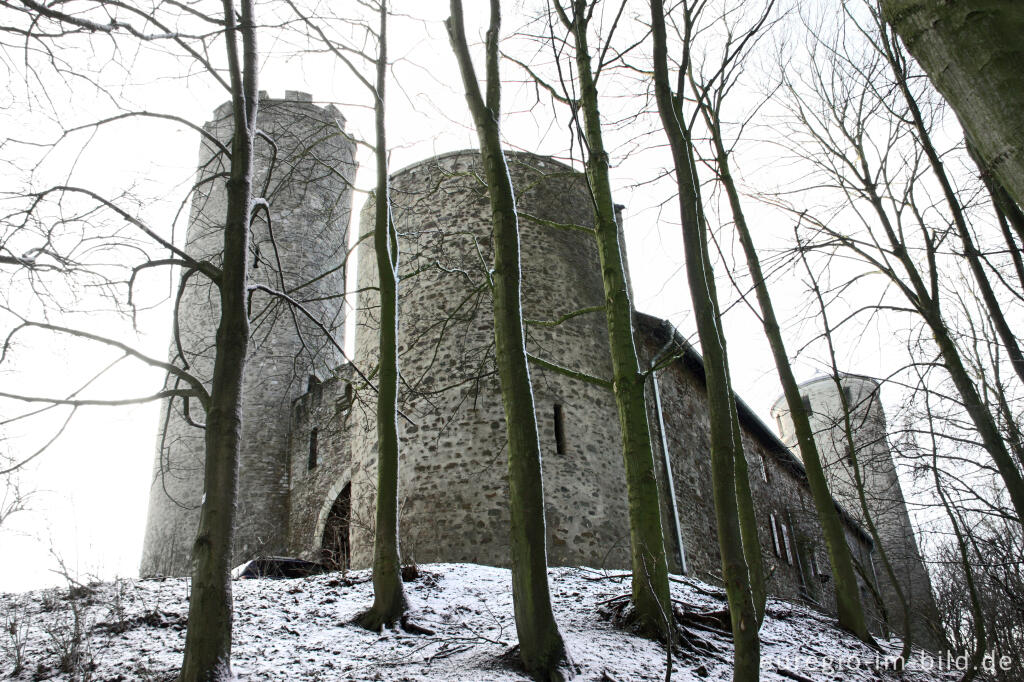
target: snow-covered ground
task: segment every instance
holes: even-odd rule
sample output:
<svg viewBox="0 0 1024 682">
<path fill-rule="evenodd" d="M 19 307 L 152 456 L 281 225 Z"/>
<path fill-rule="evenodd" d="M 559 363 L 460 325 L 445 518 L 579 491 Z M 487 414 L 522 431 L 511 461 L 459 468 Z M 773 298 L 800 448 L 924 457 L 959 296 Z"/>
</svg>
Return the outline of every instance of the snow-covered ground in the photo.
<svg viewBox="0 0 1024 682">
<path fill-rule="evenodd" d="M 234 583 L 235 622 L 232 664 L 234 674 L 244 680 L 453 680 L 496 681 L 528 679 L 514 666 L 515 655 L 508 653 L 516 641 L 509 570 L 463 564 L 421 565 L 418 579 L 406 583 L 413 621 L 436 634 L 416 635 L 397 630 L 369 632 L 349 623 L 373 598 L 366 570 L 287 580 L 241 580 Z M 0 663 L 0 675 L 10 675 L 15 666 L 15 647 L 20 644 L 24 669 L 13 680 L 172 680 L 181 659 L 187 610 L 188 582 L 182 579 L 125 581 L 91 585 L 88 589 L 56 590 L 0 595 L 0 610 L 4 617 Z M 581 681 L 665 680 L 666 653 L 663 646 L 619 630 L 598 613 L 602 603 L 629 592 L 629 578 L 588 569 L 552 568 L 549 573 L 555 612 Z M 802 606 L 772 600 L 761 634 L 763 680 L 883 680 L 897 677 L 884 669 L 884 659 L 834 627 L 834 620 Z M 675 656 L 672 680 L 730 680 L 731 641 L 708 620 L 708 627 L 690 624 L 691 631 L 713 649 L 696 657 Z M 725 606 L 718 589 L 691 579 L 675 579 L 671 588 L 679 606 L 690 613 L 717 612 Z M 916 653 L 904 681 L 955 680 L 958 675 L 922 671 L 929 662 Z M 77 672 L 60 672 L 61 656 L 70 653 L 78 642 Z"/>
</svg>

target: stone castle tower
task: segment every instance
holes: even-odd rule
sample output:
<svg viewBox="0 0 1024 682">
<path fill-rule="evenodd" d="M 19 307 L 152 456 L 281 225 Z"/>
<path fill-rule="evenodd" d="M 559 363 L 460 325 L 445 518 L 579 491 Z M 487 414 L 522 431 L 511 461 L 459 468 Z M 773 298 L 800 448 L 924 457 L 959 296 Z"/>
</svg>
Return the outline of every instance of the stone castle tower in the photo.
<svg viewBox="0 0 1024 682">
<path fill-rule="evenodd" d="M 508 513 L 504 419 L 494 363 L 492 308 L 488 267 L 491 260 L 490 209 L 478 151 L 458 151 L 421 161 L 393 174 L 391 196 L 400 249 L 400 510 L 402 557 L 416 562 L 459 561 L 508 566 Z M 326 340 L 269 297 L 257 297 L 252 314 L 255 337 L 247 373 L 236 563 L 260 555 L 288 554 L 343 568 L 365 568 L 371 563 L 376 456 L 374 370 L 377 360 L 376 272 L 371 239 L 359 245 L 353 363 L 345 363 Z M 629 568 L 628 513 L 616 403 L 608 384 L 611 370 L 600 267 L 592 232 L 593 216 L 586 176 L 559 161 L 529 153 L 509 152 L 507 158 L 520 212 L 524 313 L 543 456 L 550 564 Z M 270 165 L 272 224 L 257 226 L 253 259 L 269 287 L 297 293 L 342 338 L 345 251 L 354 164 L 339 112 L 313 106 L 308 96 L 288 92 L 286 99 L 261 101 L 261 127 L 277 139 L 276 158 L 266 147 L 260 151 L 261 184 Z M 654 440 L 665 540 L 673 570 L 714 582 L 721 579 L 711 492 L 706 388 L 701 357 L 668 322 L 637 312 L 634 317 L 635 342 L 644 367 L 661 367 L 649 380 L 648 414 Z M 741 400 L 737 400 L 771 594 L 835 609 L 827 559 L 801 461 Z M 187 574 L 202 485 L 202 433 L 188 424 L 179 404 L 166 409 L 153 483 L 142 573 Z M 185 358 L 196 371 L 208 367 L 215 311 L 211 290 L 189 282 L 179 315 Z M 188 237 L 190 247 L 215 256 L 217 221 L 224 212 L 209 182 L 195 200 Z M 844 529 L 854 557 L 865 567 L 871 565 L 872 541 L 854 515 L 843 510 Z M 212 146 L 205 143 L 200 159 L 201 179 L 217 172 Z M 909 531 L 909 520 L 904 513 L 885 517 L 896 537 Z M 360 237 L 372 230 L 372 196 L 360 215 Z M 207 128 L 223 140 L 227 123 L 214 120 Z M 927 576 L 913 571 L 908 577 L 927 591 Z M 866 595 L 877 582 L 870 573 L 862 575 Z"/>
<path fill-rule="evenodd" d="M 813 379 L 801 385 L 801 396 L 811 415 L 810 420 L 830 490 L 836 499 L 862 524 L 869 522 L 864 507 L 876 527 L 882 546 L 914 615 L 915 637 L 918 642 L 932 641 L 935 633 L 925 626 L 937 617 L 928 576 L 918 549 L 902 490 L 887 439 L 887 426 L 880 396 L 880 385 L 871 378 L 848 374 L 842 376 L 839 387 L 831 376 Z M 876 597 L 885 607 L 892 627 L 900 629 L 903 615 L 896 589 L 876 549 L 870 565 L 877 591 Z M 797 450 L 795 433 L 784 396 L 770 410 L 777 421 L 782 439 Z M 864 488 L 863 505 L 858 490 L 858 477 Z M 846 412 L 849 411 L 850 431 L 846 427 Z M 851 439 L 854 457 L 850 456 Z"/>
<path fill-rule="evenodd" d="M 393 175 L 391 197 L 400 246 L 399 347 L 402 376 L 400 433 L 403 447 L 400 488 L 409 492 L 402 511 L 406 519 L 430 519 L 430 523 L 407 523 L 402 547 L 416 561 L 463 561 L 507 564 L 509 519 L 505 497 L 504 413 L 493 363 L 493 319 L 486 264 L 492 261 L 490 207 L 478 151 L 449 153 L 409 167 Z M 612 376 L 604 314 L 599 310 L 554 324 L 565 314 L 600 306 L 604 298 L 596 242 L 585 230 L 594 225 L 586 178 L 566 165 L 533 154 L 509 153 L 507 157 L 521 215 L 523 306 L 529 352 L 555 364 L 600 377 Z M 533 365 L 535 401 L 545 457 L 543 466 L 548 501 L 551 561 L 597 564 L 610 552 L 622 552 L 620 540 L 628 531 L 624 498 L 602 494 L 604 486 L 621 478 L 621 460 L 614 447 L 621 440 L 614 403 L 603 399 L 607 390 Z M 372 247 L 359 249 L 358 290 L 367 292 L 359 304 L 355 365 L 372 368 L 377 361 L 374 283 L 377 275 Z M 376 471 L 375 431 L 357 427 L 352 430 L 352 509 L 372 509 Z M 353 562 L 358 566 L 370 563 L 373 538 L 366 523 L 352 527 Z M 369 204 L 362 212 L 361 234 L 372 230 L 373 208 Z"/>
<path fill-rule="evenodd" d="M 251 264 L 254 281 L 308 302 L 307 307 L 343 341 L 345 264 L 352 192 L 354 142 L 344 136 L 344 119 L 335 108 L 314 106 L 309 95 L 289 91 L 283 101 L 260 95 L 259 126 L 275 141 L 276 149 L 261 138 L 256 148 L 257 186 L 270 201 L 270 222 L 262 214 L 253 226 Z M 287 465 L 291 402 L 305 391 L 309 376 L 325 376 L 341 361 L 338 352 L 308 320 L 301 317 L 273 297 L 258 291 L 252 298 L 250 356 L 244 373 L 244 410 L 235 555 L 239 558 L 256 554 L 277 554 L 285 552 L 289 494 Z M 141 567 L 143 573 L 187 574 L 203 489 L 203 430 L 190 424 L 182 403 L 164 404 Z M 216 289 L 196 273 L 190 276 L 177 307 L 175 336 L 169 353 L 209 382 L 212 372 L 218 302 Z M 186 248 L 195 258 L 217 262 L 222 249 L 222 225 L 225 209 L 222 172 L 226 171 L 226 159 L 213 142 L 204 138 L 200 152 L 197 181 L 186 238 Z M 204 130 L 228 146 L 232 129 L 230 103 L 220 106 Z"/>
</svg>

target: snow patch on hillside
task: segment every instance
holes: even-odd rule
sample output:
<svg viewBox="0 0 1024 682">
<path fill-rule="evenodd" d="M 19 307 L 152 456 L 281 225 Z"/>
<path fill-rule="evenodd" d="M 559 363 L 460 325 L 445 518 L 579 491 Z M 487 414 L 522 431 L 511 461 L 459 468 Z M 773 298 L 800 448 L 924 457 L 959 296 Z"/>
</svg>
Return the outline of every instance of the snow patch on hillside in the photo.
<svg viewBox="0 0 1024 682">
<path fill-rule="evenodd" d="M 368 570 L 288 580 L 243 580 L 234 582 L 235 623 L 232 665 L 235 675 L 242 680 L 386 680 L 417 681 L 454 680 L 497 681 L 526 680 L 509 653 L 516 640 L 509 570 L 466 564 L 421 565 L 418 579 L 406 583 L 412 621 L 436 634 L 416 636 L 396 629 L 370 633 L 349 622 L 373 601 Z M 181 579 L 120 581 L 81 588 L 0 595 L 0 611 L 6 618 L 0 651 L 0 674 L 9 675 L 14 668 L 18 643 L 24 668 L 13 680 L 173 680 L 181 659 L 187 613 L 188 581 Z M 552 568 L 549 573 L 555 612 L 581 681 L 665 680 L 666 653 L 661 645 L 616 629 L 597 613 L 601 604 L 629 592 L 628 577 L 588 569 Z M 772 599 L 762 633 L 762 680 L 887 680 L 897 676 L 884 668 L 885 659 L 835 627 L 836 620 L 802 606 Z M 731 680 L 731 641 L 723 633 L 697 625 L 691 630 L 715 650 L 699 657 L 674 656 L 672 680 Z M 674 578 L 673 599 L 689 612 L 716 612 L 724 607 L 719 589 L 695 580 Z M 903 681 L 954 680 L 958 675 L 923 672 L 928 661 L 916 654 Z M 60 672 L 62 655 L 66 667 L 77 671 Z M 886 650 L 898 651 L 898 642 L 891 642 Z"/>
</svg>

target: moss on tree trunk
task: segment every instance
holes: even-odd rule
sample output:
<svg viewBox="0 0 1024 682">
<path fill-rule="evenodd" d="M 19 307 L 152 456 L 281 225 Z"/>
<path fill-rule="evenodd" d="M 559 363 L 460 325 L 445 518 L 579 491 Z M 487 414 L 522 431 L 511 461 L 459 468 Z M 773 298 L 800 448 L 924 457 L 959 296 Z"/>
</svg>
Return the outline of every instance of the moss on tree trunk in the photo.
<svg viewBox="0 0 1024 682">
<path fill-rule="evenodd" d="M 234 129 L 230 173 L 226 182 L 227 210 L 225 219 L 223 261 L 219 283 L 221 317 L 216 335 L 215 357 L 205 435 L 204 493 L 197 534 L 193 547 L 192 587 L 183 662 L 179 678 L 182 682 L 205 682 L 230 677 L 232 621 L 231 562 L 236 503 L 242 418 L 242 384 L 249 337 L 247 306 L 248 269 L 247 265 L 258 98 L 255 29 L 252 0 L 243 2 L 237 26 L 234 7 L 227 3 L 225 18 L 232 91 Z M 239 40 L 243 57 L 239 61 Z"/>
<path fill-rule="evenodd" d="M 632 598 L 637 626 L 648 635 L 671 639 L 671 603 L 658 488 L 645 397 L 645 375 L 641 373 L 633 336 L 632 311 L 610 185 L 608 156 L 603 143 L 597 91 L 589 50 L 586 22 L 582 12 L 576 12 L 572 18 L 562 15 L 575 38 L 575 57 L 580 85 L 579 103 L 583 113 L 584 133 L 587 144 L 587 174 L 595 212 L 595 232 L 600 261 L 613 372 L 614 391 L 622 435 L 622 449 L 626 476 L 631 540 Z"/>
<path fill-rule="evenodd" d="M 381 1 L 378 51 L 376 68 L 375 103 L 375 130 L 376 190 L 374 198 L 374 246 L 378 275 L 380 319 L 376 426 L 378 441 L 377 480 L 373 572 L 374 602 L 371 608 L 359 617 L 359 624 L 376 631 L 383 625 L 391 625 L 402 617 L 407 607 L 400 572 L 399 525 L 398 509 L 399 453 L 400 444 L 397 430 L 399 373 L 397 345 L 398 315 L 398 239 L 391 219 L 385 119 L 385 102 L 387 59 L 387 3 Z"/>
<path fill-rule="evenodd" d="M 461 0 L 451 0 L 451 15 L 446 25 L 460 68 L 468 102 L 477 131 L 492 212 L 493 263 L 492 282 L 496 359 L 507 431 L 513 604 L 521 660 L 526 670 L 537 679 L 561 679 L 561 668 L 567 652 L 553 615 L 547 577 L 546 536 L 541 450 L 526 349 L 521 302 L 520 240 L 514 193 L 500 139 L 500 90 L 498 45 L 500 25 L 500 1 L 490 0 L 491 14 L 486 43 L 486 100 L 480 90 L 466 40 Z"/>
<path fill-rule="evenodd" d="M 743 682 L 759 679 L 760 655 L 757 620 L 748 568 L 744 553 L 736 487 L 736 458 L 744 455 L 735 452 L 734 420 L 730 412 L 736 408 L 729 383 L 724 339 L 721 334 L 714 297 L 713 276 L 707 256 L 704 219 L 690 133 L 681 110 L 680 93 L 673 93 L 669 77 L 664 5 L 662 0 L 651 0 L 655 91 L 659 112 L 672 152 L 677 181 L 688 282 L 704 359 L 710 426 L 712 484 L 722 568 L 734 639 L 734 679 Z"/>
</svg>

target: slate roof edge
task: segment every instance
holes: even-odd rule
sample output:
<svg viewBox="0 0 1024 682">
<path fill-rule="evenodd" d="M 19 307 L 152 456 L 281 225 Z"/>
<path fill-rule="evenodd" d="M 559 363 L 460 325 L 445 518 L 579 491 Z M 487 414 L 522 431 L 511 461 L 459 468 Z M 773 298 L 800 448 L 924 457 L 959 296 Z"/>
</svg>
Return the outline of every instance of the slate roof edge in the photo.
<svg viewBox="0 0 1024 682">
<path fill-rule="evenodd" d="M 740 422 L 762 441 L 768 450 L 774 454 L 782 465 L 794 472 L 801 483 L 808 485 L 806 470 L 802 462 L 792 451 L 740 396 L 733 392 Z M 657 340 L 662 345 L 670 341 L 682 350 L 681 360 L 692 369 L 706 386 L 706 379 L 702 355 L 694 348 L 670 321 L 635 310 L 633 314 L 635 327 L 639 333 L 648 335 Z M 871 537 L 859 522 L 833 497 L 832 500 L 843 521 L 870 547 L 875 547 Z"/>
</svg>

